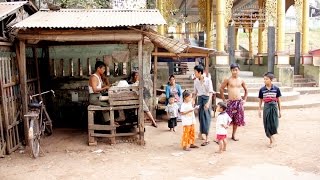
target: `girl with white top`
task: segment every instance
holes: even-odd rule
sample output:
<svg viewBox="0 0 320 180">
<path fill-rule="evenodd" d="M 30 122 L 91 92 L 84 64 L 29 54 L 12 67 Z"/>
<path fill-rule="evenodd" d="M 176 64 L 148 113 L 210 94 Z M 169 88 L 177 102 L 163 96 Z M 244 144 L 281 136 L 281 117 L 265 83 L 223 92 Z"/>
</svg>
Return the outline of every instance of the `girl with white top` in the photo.
<svg viewBox="0 0 320 180">
<path fill-rule="evenodd" d="M 183 133 L 182 140 L 181 144 L 183 148 L 183 150 L 188 151 L 190 151 L 189 147 L 190 148 L 198 148 L 198 146 L 194 145 L 195 141 L 195 125 L 196 121 L 194 112 L 195 108 L 192 105 L 192 94 L 186 90 L 186 91 L 183 92 L 183 103 L 182 103 L 180 111 L 183 128 Z"/>
<path fill-rule="evenodd" d="M 227 134 L 227 130 L 228 126 L 232 120 L 231 119 L 229 115 L 225 112 L 227 108 L 227 107 L 226 103 L 222 102 L 219 102 L 217 105 L 217 111 L 220 112 L 217 118 L 216 125 L 216 138 L 219 144 L 219 150 L 215 152 L 218 153 L 222 153 L 222 151 L 226 151 L 227 142 L 226 140 Z"/>
</svg>

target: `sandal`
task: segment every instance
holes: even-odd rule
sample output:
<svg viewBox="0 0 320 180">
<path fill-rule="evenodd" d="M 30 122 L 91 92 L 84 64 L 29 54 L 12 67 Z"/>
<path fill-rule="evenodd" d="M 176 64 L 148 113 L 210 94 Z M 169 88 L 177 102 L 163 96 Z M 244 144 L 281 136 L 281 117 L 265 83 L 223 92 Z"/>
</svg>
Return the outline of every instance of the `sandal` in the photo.
<svg viewBox="0 0 320 180">
<path fill-rule="evenodd" d="M 156 128 L 158 127 L 157 124 L 152 123 L 152 126 Z"/>
<path fill-rule="evenodd" d="M 193 144 L 192 145 L 191 143 L 190 148 L 199 148 L 199 147 Z"/>
<path fill-rule="evenodd" d="M 183 147 L 183 150 L 186 151 L 191 151 L 189 148 L 185 147 Z"/>
<path fill-rule="evenodd" d="M 205 146 L 209 144 L 209 142 L 203 142 L 201 145 L 201 146 Z"/>
</svg>

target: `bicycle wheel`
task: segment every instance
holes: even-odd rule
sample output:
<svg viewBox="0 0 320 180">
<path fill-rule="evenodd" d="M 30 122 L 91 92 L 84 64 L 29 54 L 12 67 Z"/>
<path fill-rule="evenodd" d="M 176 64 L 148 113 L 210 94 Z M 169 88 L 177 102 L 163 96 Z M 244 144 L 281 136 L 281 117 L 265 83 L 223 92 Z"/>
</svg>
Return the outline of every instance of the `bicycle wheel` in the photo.
<svg viewBox="0 0 320 180">
<path fill-rule="evenodd" d="M 36 158 L 39 156 L 40 148 L 40 137 L 39 124 L 37 120 L 32 120 L 30 124 L 29 133 L 33 135 L 28 137 L 30 137 L 29 142 L 31 149 L 33 157 Z"/>
<path fill-rule="evenodd" d="M 45 133 L 48 137 L 49 136 L 52 135 L 53 131 L 52 126 L 52 122 L 48 121 L 48 119 L 44 118 Z"/>
</svg>

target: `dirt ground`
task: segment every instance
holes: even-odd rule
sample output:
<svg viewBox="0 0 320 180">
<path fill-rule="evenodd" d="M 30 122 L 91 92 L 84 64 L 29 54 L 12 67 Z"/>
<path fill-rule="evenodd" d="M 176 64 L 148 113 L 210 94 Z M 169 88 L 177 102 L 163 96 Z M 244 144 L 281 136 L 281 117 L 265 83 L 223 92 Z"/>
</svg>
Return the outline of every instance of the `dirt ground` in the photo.
<svg viewBox="0 0 320 180">
<path fill-rule="evenodd" d="M 320 179 L 320 113 L 319 108 L 284 110 L 280 122 L 279 133 L 276 137 L 277 141 L 277 146 L 271 149 L 267 147 L 268 140 L 265 136 L 262 121 L 257 115 L 257 111 L 246 111 L 246 126 L 239 129 L 238 134 L 240 141 L 235 142 L 228 139 L 228 145 L 227 152 L 218 155 L 213 152 L 219 147 L 213 141 L 207 146 L 187 152 L 181 151 L 180 144 L 182 129 L 180 122 L 177 128 L 177 132 L 168 132 L 166 121 L 160 122 L 158 129 L 146 125 L 146 146 L 140 146 L 134 143 L 124 142 L 111 146 L 100 140 L 97 146 L 91 148 L 87 144 L 87 132 L 82 130 L 55 129 L 54 134 L 43 141 L 43 147 L 45 155 L 37 159 L 32 159 L 28 148 L 14 153 L 0 160 L 0 180 L 23 179 L 87 179 L 178 179 L 184 180 L 203 179 L 299 179 Z M 211 127 L 211 139 L 213 139 L 215 124 L 214 118 Z M 196 144 L 201 145 L 199 139 Z"/>
</svg>

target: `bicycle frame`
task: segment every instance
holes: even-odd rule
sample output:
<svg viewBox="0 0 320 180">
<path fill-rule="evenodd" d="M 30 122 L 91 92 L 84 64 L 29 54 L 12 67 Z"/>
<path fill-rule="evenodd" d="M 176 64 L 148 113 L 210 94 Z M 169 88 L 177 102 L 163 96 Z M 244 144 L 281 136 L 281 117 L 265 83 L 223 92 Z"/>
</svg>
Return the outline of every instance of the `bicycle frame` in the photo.
<svg viewBox="0 0 320 180">
<path fill-rule="evenodd" d="M 55 98 L 55 92 L 52 90 L 48 90 L 50 91 L 47 91 L 40 93 L 29 96 L 30 100 L 34 99 L 33 98 L 33 97 L 40 96 L 44 94 L 46 94 L 52 92 L 52 93 Z"/>
<path fill-rule="evenodd" d="M 29 109 L 28 113 L 24 115 L 24 116 L 28 122 L 29 127 L 28 132 L 29 145 L 31 146 L 33 157 L 36 158 L 39 156 L 40 146 L 40 140 L 41 136 L 45 133 L 45 130 L 50 136 L 52 133 L 52 122 L 50 117 L 46 110 L 44 103 L 41 101 L 38 103 L 31 103 Z M 51 91 L 47 91 L 29 96 L 31 102 L 32 102 L 33 98 L 37 96 L 39 96 L 52 92 L 54 97 L 55 96 L 54 91 L 50 90 Z"/>
</svg>

